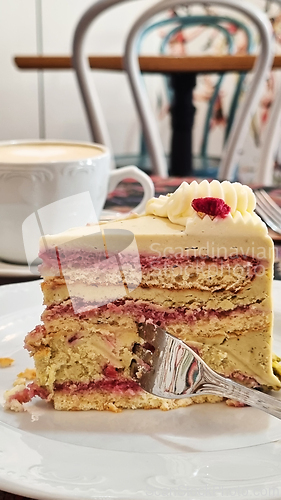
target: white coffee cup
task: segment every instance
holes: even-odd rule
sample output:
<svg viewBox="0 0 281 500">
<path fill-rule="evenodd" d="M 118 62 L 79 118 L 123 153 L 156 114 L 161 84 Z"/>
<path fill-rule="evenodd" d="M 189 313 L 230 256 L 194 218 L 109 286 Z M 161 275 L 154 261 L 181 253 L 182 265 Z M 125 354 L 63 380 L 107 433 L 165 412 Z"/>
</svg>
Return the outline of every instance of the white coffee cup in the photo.
<svg viewBox="0 0 281 500">
<path fill-rule="evenodd" d="M 144 194 L 142 202 L 132 210 L 139 213 L 143 211 L 146 203 L 154 194 L 154 186 L 149 176 L 134 166 L 111 170 L 110 163 L 110 152 L 105 146 L 91 143 L 64 141 L 10 141 L 0 143 L 0 259 L 13 263 L 30 263 L 35 260 L 38 253 L 38 245 L 39 237 L 45 234 L 54 234 L 76 226 L 85 225 L 99 220 L 108 193 L 112 191 L 120 181 L 126 178 L 132 178 L 137 181 L 143 186 Z"/>
</svg>

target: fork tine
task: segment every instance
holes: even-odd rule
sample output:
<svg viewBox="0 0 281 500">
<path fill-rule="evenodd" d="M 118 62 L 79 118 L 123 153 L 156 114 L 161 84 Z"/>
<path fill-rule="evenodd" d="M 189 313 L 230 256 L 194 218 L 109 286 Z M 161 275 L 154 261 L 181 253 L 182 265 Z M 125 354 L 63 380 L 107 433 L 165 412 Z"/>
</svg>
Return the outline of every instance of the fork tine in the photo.
<svg viewBox="0 0 281 500">
<path fill-rule="evenodd" d="M 166 339 L 164 331 L 155 325 L 154 324 L 146 323 L 140 323 L 138 326 L 139 336 L 148 343 L 152 345 L 155 348 L 163 347 L 163 344 L 165 344 Z"/>
<path fill-rule="evenodd" d="M 177 399 L 183 397 L 183 392 L 186 396 L 193 394 L 190 388 L 194 389 L 197 378 L 201 378 L 201 370 L 204 363 L 201 359 L 197 359 L 197 354 L 192 351 L 190 347 L 185 344 L 180 340 L 157 326 L 143 323 L 138 325 L 139 331 L 139 335 L 149 344 L 156 348 L 151 357 L 150 369 L 140 367 L 140 371 L 137 373 L 136 378 L 144 390 L 159 397 Z M 192 385 L 189 385 L 185 375 L 189 368 L 192 376 Z"/>
<path fill-rule="evenodd" d="M 279 234 L 281 234 L 281 228 L 275 223 L 274 222 L 262 208 L 263 207 L 261 207 L 257 205 L 256 210 L 256 211 L 258 214 L 263 220 L 269 228 L 270 228 L 275 232 Z"/>
<path fill-rule="evenodd" d="M 269 226 L 272 224 L 278 229 L 279 225 L 278 222 L 270 212 L 267 206 L 264 202 L 257 200 L 256 208 L 256 212 L 260 215 Z"/>
<path fill-rule="evenodd" d="M 281 210 L 275 202 L 268 195 L 265 191 L 261 190 L 255 192 L 257 205 L 256 208 L 256 212 L 261 216 L 264 221 L 271 229 L 280 234 L 281 234 Z M 269 202 L 268 200 L 269 197 Z"/>
<path fill-rule="evenodd" d="M 281 210 L 280 208 L 268 194 L 266 191 L 262 190 L 260 190 L 259 193 L 259 200 L 263 202 L 264 206 L 266 204 L 269 211 L 275 218 L 275 220 L 278 220 L 281 226 Z"/>
<path fill-rule="evenodd" d="M 279 214 L 280 216 L 281 214 L 281 209 L 280 207 L 267 192 L 263 189 L 262 189 L 259 191 L 270 204 Z"/>
<path fill-rule="evenodd" d="M 259 409 L 281 419 L 281 401 L 269 395 L 244 386 L 220 375 L 215 372 L 187 345 L 182 341 L 167 332 L 159 330 L 156 326 L 154 332 L 154 337 L 157 345 L 158 340 L 155 335 L 155 330 L 159 332 L 159 336 L 161 340 L 166 339 L 165 349 L 160 351 L 158 356 L 149 371 L 144 371 L 136 375 L 140 385 L 146 391 L 159 397 L 171 399 L 178 399 L 198 395 L 216 395 L 222 397 L 227 397 L 241 402 Z M 144 324 L 142 334 L 144 334 L 147 325 Z M 152 335 L 149 328 L 148 337 Z"/>
</svg>

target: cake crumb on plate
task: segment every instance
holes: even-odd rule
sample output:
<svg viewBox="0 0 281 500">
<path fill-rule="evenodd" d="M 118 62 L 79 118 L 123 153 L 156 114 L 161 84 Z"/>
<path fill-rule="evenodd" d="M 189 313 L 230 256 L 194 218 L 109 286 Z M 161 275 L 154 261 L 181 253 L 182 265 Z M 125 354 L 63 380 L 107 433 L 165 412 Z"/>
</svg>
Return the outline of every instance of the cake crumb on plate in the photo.
<svg viewBox="0 0 281 500">
<path fill-rule="evenodd" d="M 14 359 L 6 357 L 2 357 L 4 358 L 0 358 L 0 368 L 4 368 L 8 367 L 12 365 L 14 361 Z"/>
<path fill-rule="evenodd" d="M 25 372 L 21 372 L 16 376 L 19 378 L 23 378 L 27 380 L 34 380 L 36 377 L 36 372 L 35 368 L 27 368 L 23 371 Z"/>
</svg>

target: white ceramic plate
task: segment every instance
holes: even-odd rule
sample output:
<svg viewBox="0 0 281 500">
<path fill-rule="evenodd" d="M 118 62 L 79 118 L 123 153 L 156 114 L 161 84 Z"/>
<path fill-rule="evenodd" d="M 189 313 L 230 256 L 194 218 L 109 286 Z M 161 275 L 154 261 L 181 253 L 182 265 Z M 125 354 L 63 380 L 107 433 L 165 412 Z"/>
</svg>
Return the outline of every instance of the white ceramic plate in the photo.
<svg viewBox="0 0 281 500">
<path fill-rule="evenodd" d="M 195 405 L 188 408 L 165 412 L 159 410 L 147 411 L 127 411 L 117 414 L 105 412 L 58 412 L 43 401 L 39 400 L 30 404 L 30 412 L 18 414 L 4 411 L 0 405 L 0 489 L 33 498 L 59 500 L 99 498 L 129 499 L 194 498 L 212 499 L 216 498 L 281 499 L 281 421 L 252 408 L 229 408 L 225 404 L 209 405 Z M 42 299 L 39 282 L 0 286 L 0 356 L 11 356 L 15 361 L 12 367 L 0 369 L 0 398 L 6 389 L 11 387 L 17 373 L 32 365 L 32 361 L 22 347 L 25 334 L 37 324 L 42 308 Z M 281 282 L 274 282 L 275 311 L 275 351 L 281 353 Z"/>
</svg>

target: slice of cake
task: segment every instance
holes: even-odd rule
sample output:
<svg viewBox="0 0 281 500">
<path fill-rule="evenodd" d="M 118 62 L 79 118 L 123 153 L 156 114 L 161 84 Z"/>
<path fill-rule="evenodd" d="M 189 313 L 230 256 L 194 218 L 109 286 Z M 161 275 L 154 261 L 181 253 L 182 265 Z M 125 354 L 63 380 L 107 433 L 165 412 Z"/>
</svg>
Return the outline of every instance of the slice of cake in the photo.
<svg viewBox="0 0 281 500">
<path fill-rule="evenodd" d="M 200 402 L 221 400 L 214 396 L 167 400 L 145 393 L 134 379 L 135 366 L 143 362 L 139 355 L 143 341 L 138 334 L 138 324 L 145 322 L 156 324 L 181 339 L 198 352 L 206 363 L 218 373 L 251 387 L 280 389 L 280 382 L 272 369 L 272 301 L 273 245 L 265 225 L 255 213 L 255 198 L 251 189 L 238 183 L 202 181 L 182 184 L 175 193 L 148 201 L 146 215 L 134 216 L 95 226 L 74 229 L 58 235 L 44 237 L 41 242 L 42 275 L 44 279 L 42 287 L 46 308 L 42 316 L 42 324 L 27 335 L 25 343 L 35 361 L 36 381 L 20 391 L 8 396 L 8 400 L 27 401 L 36 394 L 51 400 L 57 410 L 87 410 L 91 409 L 119 411 L 124 408 L 155 408 L 168 409 Z"/>
</svg>

